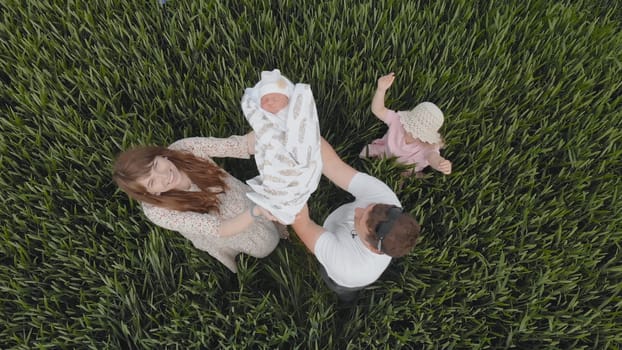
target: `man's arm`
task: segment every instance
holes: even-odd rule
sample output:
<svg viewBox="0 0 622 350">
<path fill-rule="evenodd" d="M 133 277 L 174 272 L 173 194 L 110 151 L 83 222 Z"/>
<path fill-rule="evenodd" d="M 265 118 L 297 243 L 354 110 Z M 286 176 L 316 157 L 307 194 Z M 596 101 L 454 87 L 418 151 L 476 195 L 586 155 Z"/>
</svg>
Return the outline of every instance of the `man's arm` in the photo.
<svg viewBox="0 0 622 350">
<path fill-rule="evenodd" d="M 291 225 L 295 232 L 305 245 L 309 249 L 311 253 L 315 254 L 315 245 L 320 236 L 325 232 L 324 228 L 316 224 L 309 216 L 309 212 L 307 204 L 301 210 L 296 216 L 295 220 Z"/>
<path fill-rule="evenodd" d="M 321 140 L 321 148 L 323 167 L 322 174 L 339 187 L 347 191 L 353 178 L 357 173 L 359 172 L 347 164 L 339 157 L 331 145 L 323 138 Z"/>
</svg>

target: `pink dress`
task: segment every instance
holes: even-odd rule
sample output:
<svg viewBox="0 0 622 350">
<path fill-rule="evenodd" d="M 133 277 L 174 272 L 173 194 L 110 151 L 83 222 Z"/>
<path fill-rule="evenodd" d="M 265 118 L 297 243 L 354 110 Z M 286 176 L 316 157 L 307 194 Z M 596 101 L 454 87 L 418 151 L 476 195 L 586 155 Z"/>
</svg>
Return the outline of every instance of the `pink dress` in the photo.
<svg viewBox="0 0 622 350">
<path fill-rule="evenodd" d="M 233 272 L 237 272 L 237 266 L 235 260 L 236 255 L 243 253 L 259 258 L 267 256 L 275 249 L 280 239 L 277 229 L 272 222 L 262 218 L 257 218 L 254 223 L 239 233 L 225 237 L 218 236 L 218 231 L 221 222 L 236 216 L 251 207 L 252 203 L 245 194 L 250 191 L 249 186 L 227 173 L 225 181 L 229 188 L 226 192 L 218 195 L 221 202 L 220 207 L 220 213 L 200 213 L 188 211 L 177 211 L 142 203 L 143 210 L 148 219 L 158 226 L 178 232 L 191 241 L 196 248 L 207 252 L 222 263 Z M 221 157 L 250 158 L 246 136 L 232 136 L 228 138 L 197 137 L 182 139 L 169 146 L 170 149 L 189 151 L 196 156 L 212 161 L 210 157 Z M 195 191 L 200 190 L 194 183 L 190 190 Z"/>
<path fill-rule="evenodd" d="M 429 166 L 429 156 L 434 153 L 440 154 L 440 146 L 437 144 L 431 144 L 423 142 L 418 139 L 408 145 L 405 141 L 406 132 L 402 126 L 398 114 L 392 110 L 387 110 L 386 117 L 386 123 L 388 126 L 388 130 L 384 136 L 380 139 L 373 140 L 371 144 L 364 147 L 360 154 L 361 157 L 397 157 L 397 161 L 403 164 L 416 164 L 415 171 L 418 172 Z"/>
</svg>

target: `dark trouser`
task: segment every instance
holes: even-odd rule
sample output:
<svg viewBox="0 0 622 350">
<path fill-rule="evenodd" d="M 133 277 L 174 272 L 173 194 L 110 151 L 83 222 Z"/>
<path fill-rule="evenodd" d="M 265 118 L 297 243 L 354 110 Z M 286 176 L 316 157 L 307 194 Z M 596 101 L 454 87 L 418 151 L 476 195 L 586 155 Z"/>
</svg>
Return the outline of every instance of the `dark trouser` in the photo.
<svg viewBox="0 0 622 350">
<path fill-rule="evenodd" d="M 320 271 L 322 278 L 328 287 L 330 289 L 335 292 L 340 300 L 344 302 L 348 302 L 353 301 L 357 297 L 359 293 L 365 286 L 361 287 L 345 287 L 339 285 L 329 277 L 324 267 L 320 263 Z"/>
</svg>

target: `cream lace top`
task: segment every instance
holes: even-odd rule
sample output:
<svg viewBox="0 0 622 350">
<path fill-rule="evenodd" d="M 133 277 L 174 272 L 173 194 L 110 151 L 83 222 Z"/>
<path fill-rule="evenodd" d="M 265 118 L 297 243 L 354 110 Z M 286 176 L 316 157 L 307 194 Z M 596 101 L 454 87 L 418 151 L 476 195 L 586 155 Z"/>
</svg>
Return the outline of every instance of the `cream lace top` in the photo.
<svg viewBox="0 0 622 350">
<path fill-rule="evenodd" d="M 254 223 L 239 233 L 228 237 L 220 237 L 218 233 L 221 221 L 237 216 L 252 205 L 246 194 L 250 189 L 246 184 L 227 173 L 225 181 L 229 188 L 225 193 L 218 194 L 221 202 L 219 214 L 213 213 L 208 214 L 186 211 L 177 211 L 142 203 L 143 210 L 148 219 L 158 226 L 178 232 L 191 241 L 196 248 L 207 252 L 226 266 L 233 272 L 238 272 L 234 257 L 241 252 L 256 257 L 265 257 L 275 249 L 280 237 L 273 223 L 262 218 L 258 218 Z M 189 151 L 196 156 L 212 161 L 211 157 L 219 157 L 250 158 L 247 137 L 234 135 L 228 138 L 198 137 L 182 139 L 170 145 L 170 149 Z M 190 190 L 195 191 L 200 190 L 194 183 Z"/>
</svg>

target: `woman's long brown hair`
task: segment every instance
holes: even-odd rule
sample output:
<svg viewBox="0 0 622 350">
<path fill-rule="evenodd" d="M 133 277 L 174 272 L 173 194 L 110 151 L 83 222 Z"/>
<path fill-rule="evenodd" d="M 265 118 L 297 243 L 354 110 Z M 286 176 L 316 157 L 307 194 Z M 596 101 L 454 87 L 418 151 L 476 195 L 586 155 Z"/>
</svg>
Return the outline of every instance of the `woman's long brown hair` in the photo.
<svg viewBox="0 0 622 350">
<path fill-rule="evenodd" d="M 181 211 L 192 211 L 201 213 L 218 212 L 220 203 L 217 195 L 229 189 L 224 181 L 226 174 L 220 167 L 209 161 L 195 156 L 188 152 L 179 151 L 157 146 L 141 146 L 123 152 L 117 157 L 113 169 L 113 179 L 117 185 L 133 199 L 160 207 Z M 186 174 L 201 190 L 197 192 L 172 190 L 162 193 L 158 196 L 149 193 L 137 180 L 149 174 L 155 156 L 163 156 L 168 158 L 178 169 Z"/>
</svg>

